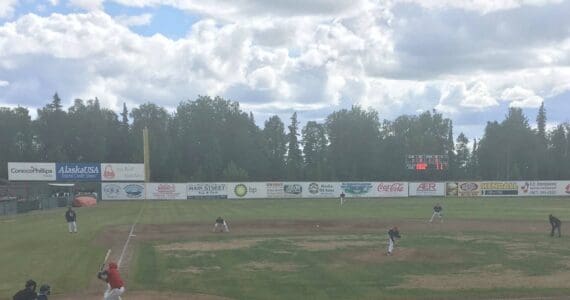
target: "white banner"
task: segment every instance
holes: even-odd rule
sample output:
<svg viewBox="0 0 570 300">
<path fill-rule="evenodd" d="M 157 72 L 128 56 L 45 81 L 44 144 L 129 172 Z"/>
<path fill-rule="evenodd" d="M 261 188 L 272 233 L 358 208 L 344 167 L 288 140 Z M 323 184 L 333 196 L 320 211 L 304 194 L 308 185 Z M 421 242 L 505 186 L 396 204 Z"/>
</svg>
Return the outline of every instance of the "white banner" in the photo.
<svg viewBox="0 0 570 300">
<path fill-rule="evenodd" d="M 56 163 L 38 163 L 16 162 L 8 162 L 8 180 L 13 181 L 56 181 Z"/>
<path fill-rule="evenodd" d="M 101 181 L 144 181 L 144 172 L 144 164 L 128 164 L 106 163 L 102 163 L 101 166 Z"/>
<path fill-rule="evenodd" d="M 408 182 L 376 182 L 375 185 L 375 190 L 372 194 L 373 197 L 408 197 Z"/>
<path fill-rule="evenodd" d="M 445 190 L 446 184 L 443 182 L 409 182 L 409 196 L 445 196 Z"/>
<path fill-rule="evenodd" d="M 518 181 L 517 184 L 519 189 L 518 194 L 520 196 L 553 196 L 557 195 L 559 182 L 555 181 Z"/>
<path fill-rule="evenodd" d="M 102 200 L 145 200 L 145 183 L 135 183 L 101 183 L 102 195 Z"/>
<path fill-rule="evenodd" d="M 147 199 L 152 200 L 156 199 L 159 200 L 186 200 L 187 198 L 186 184 L 182 183 L 148 183 L 146 187 L 147 189 Z"/>
<path fill-rule="evenodd" d="M 374 197 L 376 194 L 376 183 L 370 182 L 341 182 L 340 185 L 341 192 L 344 192 L 347 198 L 358 197 Z"/>
<path fill-rule="evenodd" d="M 267 186 L 265 182 L 245 182 L 241 183 L 227 183 L 228 191 L 228 199 L 239 199 L 244 198 L 242 199 L 255 198 L 268 198 L 267 191 Z"/>
<path fill-rule="evenodd" d="M 341 190 L 341 186 L 339 182 L 304 182 L 303 185 L 302 198 L 336 198 L 340 197 Z"/>
<path fill-rule="evenodd" d="M 556 195 L 563 196 L 570 196 L 570 181 L 559 181 L 557 184 L 557 191 Z"/>
<path fill-rule="evenodd" d="M 227 199 L 229 191 L 228 190 L 228 183 L 187 183 L 187 199 Z"/>
<path fill-rule="evenodd" d="M 303 183 L 297 182 L 266 182 L 266 193 L 268 198 L 301 198 L 303 194 L 303 190 L 304 188 Z"/>
</svg>

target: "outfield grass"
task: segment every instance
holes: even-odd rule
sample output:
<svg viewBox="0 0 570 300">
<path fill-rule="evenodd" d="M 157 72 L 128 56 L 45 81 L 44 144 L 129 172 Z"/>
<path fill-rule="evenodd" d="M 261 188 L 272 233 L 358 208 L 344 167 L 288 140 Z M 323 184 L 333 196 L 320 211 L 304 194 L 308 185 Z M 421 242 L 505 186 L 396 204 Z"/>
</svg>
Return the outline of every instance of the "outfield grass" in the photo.
<svg viewBox="0 0 570 300">
<path fill-rule="evenodd" d="M 393 288 L 407 282 L 412 275 L 429 275 L 435 277 L 453 273 L 463 277 L 462 271 L 490 265 L 502 265 L 504 269 L 520 272 L 521 276 L 545 276 L 565 271 L 570 243 L 566 238 L 550 240 L 541 233 L 502 234 L 498 233 L 468 232 L 474 241 L 458 240 L 456 234 L 441 233 L 406 235 L 399 245 L 404 249 L 420 249 L 429 254 L 426 260 L 368 262 L 348 260 L 351 253 L 367 253 L 374 250 L 383 251 L 385 241 L 382 235 L 363 234 L 358 236 L 332 235 L 335 240 L 351 239 L 364 245 L 329 250 L 313 251 L 299 247 L 295 236 L 269 237 L 249 248 L 218 251 L 210 258 L 193 251 L 175 254 L 155 250 L 157 243 L 144 243 L 137 250 L 129 286 L 135 289 L 151 289 L 210 293 L 240 299 L 299 299 L 308 297 L 316 299 L 375 299 L 379 296 L 409 298 L 433 294 L 443 297 L 486 295 L 557 294 L 569 291 L 562 288 L 536 288 L 525 290 L 518 288 L 484 289 L 428 292 L 424 289 Z M 337 200 L 235 200 L 140 202 L 105 203 L 93 208 L 78 208 L 79 234 L 68 234 L 63 209 L 0 218 L 0 264 L 5 271 L 0 273 L 0 299 L 9 298 L 29 278 L 51 284 L 55 293 L 82 291 L 92 279 L 106 249 L 94 243 L 96 235 L 110 226 L 133 223 L 142 206 L 146 206 L 139 223 L 158 224 L 193 222 L 211 222 L 220 214 L 232 222 L 254 220 L 357 220 L 368 219 L 391 220 L 416 220 L 429 218 L 433 204 L 438 201 L 443 204 L 446 219 L 511 220 L 525 220 L 544 221 L 550 212 L 564 220 L 570 219 L 570 198 L 503 198 L 479 199 L 408 198 L 404 199 L 352 199 L 340 209 Z M 259 260 L 273 266 L 288 263 L 293 270 L 277 271 L 261 266 L 245 272 L 243 266 Z M 439 260 L 437 253 L 448 253 L 450 248 L 460 255 L 458 261 Z M 518 257 L 503 242 L 511 243 L 533 255 Z M 175 273 L 175 269 L 199 268 L 200 273 Z M 230 234 L 214 239 L 233 239 Z M 275 255 L 275 251 L 284 251 L 290 254 Z M 208 269 L 210 265 L 220 267 Z"/>
</svg>

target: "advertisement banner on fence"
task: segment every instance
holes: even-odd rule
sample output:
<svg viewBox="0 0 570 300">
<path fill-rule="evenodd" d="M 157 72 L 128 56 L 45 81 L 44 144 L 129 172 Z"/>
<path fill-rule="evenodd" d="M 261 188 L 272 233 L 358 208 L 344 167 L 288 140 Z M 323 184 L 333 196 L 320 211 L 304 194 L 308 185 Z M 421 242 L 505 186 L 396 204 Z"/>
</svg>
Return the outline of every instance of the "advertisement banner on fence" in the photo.
<svg viewBox="0 0 570 300">
<path fill-rule="evenodd" d="M 442 182 L 409 182 L 409 196 L 444 196 L 446 189 L 446 184 Z"/>
<path fill-rule="evenodd" d="M 146 185 L 147 191 L 146 199 L 153 200 L 186 200 L 187 198 L 186 184 L 182 183 L 149 183 Z"/>
<path fill-rule="evenodd" d="M 8 162 L 8 181 L 56 181 L 56 163 L 38 163 L 16 162 Z"/>
<path fill-rule="evenodd" d="M 284 192 L 284 182 L 267 182 L 266 184 L 265 182 L 266 188 L 266 193 L 268 198 L 283 198 L 285 197 Z"/>
<path fill-rule="evenodd" d="M 301 198 L 303 191 L 303 184 L 296 182 L 266 182 L 266 192 L 268 198 Z"/>
<path fill-rule="evenodd" d="M 144 164 L 124 164 L 106 163 L 102 163 L 101 166 L 102 173 L 101 174 L 101 181 L 144 181 Z"/>
<path fill-rule="evenodd" d="M 56 181 L 100 181 L 101 179 L 100 164 L 90 163 L 56 163 Z"/>
<path fill-rule="evenodd" d="M 228 183 L 228 198 L 233 199 L 238 199 L 245 198 L 243 199 L 254 198 L 268 198 L 267 191 L 267 187 L 265 182 L 245 182 L 241 183 Z"/>
<path fill-rule="evenodd" d="M 481 196 L 481 193 L 480 186 L 478 182 L 458 182 L 457 185 L 457 195 L 460 197 L 476 197 Z"/>
<path fill-rule="evenodd" d="M 340 183 L 336 182 L 304 182 L 303 185 L 302 198 L 335 198 L 339 197 L 341 192 Z"/>
<path fill-rule="evenodd" d="M 518 194 L 520 196 L 556 196 L 558 189 L 558 184 L 561 182 L 553 181 L 518 181 L 517 184 L 519 189 Z"/>
<path fill-rule="evenodd" d="M 145 200 L 145 183 L 102 183 L 101 187 L 102 191 L 102 200 Z"/>
<path fill-rule="evenodd" d="M 557 193 L 555 193 L 559 196 L 570 196 L 570 181 L 559 181 L 557 187 Z"/>
<path fill-rule="evenodd" d="M 187 199 L 227 199 L 229 191 L 228 190 L 228 183 L 187 183 Z"/>
<path fill-rule="evenodd" d="M 446 182 L 446 184 L 445 191 L 446 189 L 445 195 L 451 197 L 457 197 L 458 195 L 458 189 L 459 185 L 458 182 Z"/>
<path fill-rule="evenodd" d="M 376 184 L 376 192 L 372 196 L 381 197 L 408 197 L 408 182 L 380 182 Z"/>
<path fill-rule="evenodd" d="M 341 192 L 344 192 L 347 198 L 354 197 L 373 197 L 376 195 L 375 191 L 375 183 L 371 182 L 341 182 L 340 184 Z"/>
<path fill-rule="evenodd" d="M 517 182 L 504 182 L 494 181 L 492 182 L 480 182 L 479 187 L 481 191 L 482 196 L 518 196 L 518 188 Z"/>
</svg>

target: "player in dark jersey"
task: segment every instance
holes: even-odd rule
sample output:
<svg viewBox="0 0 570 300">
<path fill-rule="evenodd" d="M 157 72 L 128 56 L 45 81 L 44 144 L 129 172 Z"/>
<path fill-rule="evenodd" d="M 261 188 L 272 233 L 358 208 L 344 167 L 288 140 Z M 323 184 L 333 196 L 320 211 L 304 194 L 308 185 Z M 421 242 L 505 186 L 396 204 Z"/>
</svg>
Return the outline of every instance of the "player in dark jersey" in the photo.
<svg viewBox="0 0 570 300">
<path fill-rule="evenodd" d="M 553 237 L 556 229 L 558 232 L 558 237 L 561 237 L 561 221 L 557 218 L 550 214 L 549 217 L 549 221 L 551 225 L 552 229 L 551 230 L 551 237 Z"/>
<path fill-rule="evenodd" d="M 389 236 L 388 243 L 388 248 L 387 255 L 391 255 L 393 251 L 395 243 L 395 239 L 397 239 L 401 238 L 398 228 L 395 226 L 389 230 L 388 233 L 388 238 Z"/>
<path fill-rule="evenodd" d="M 229 232 L 229 228 L 227 223 L 220 215 L 216 220 L 214 225 L 213 232 Z"/>
<path fill-rule="evenodd" d="M 442 222 L 443 222 L 442 210 L 443 210 L 442 206 L 438 203 L 433 207 L 433 212 L 432 216 L 429 221 L 431 223 L 436 216 L 439 217 L 441 223 Z"/>
</svg>

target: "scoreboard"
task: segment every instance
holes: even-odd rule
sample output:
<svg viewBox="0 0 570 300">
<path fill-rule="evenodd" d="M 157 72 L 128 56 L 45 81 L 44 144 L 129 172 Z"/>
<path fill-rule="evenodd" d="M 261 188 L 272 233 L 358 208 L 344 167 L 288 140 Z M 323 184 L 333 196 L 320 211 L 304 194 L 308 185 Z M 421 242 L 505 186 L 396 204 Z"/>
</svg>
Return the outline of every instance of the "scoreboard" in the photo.
<svg viewBox="0 0 570 300">
<path fill-rule="evenodd" d="M 447 170 L 449 165 L 449 160 L 448 155 L 440 155 L 422 154 L 417 155 L 407 155 L 406 160 L 406 168 L 409 170 L 415 170 L 419 171 L 428 170 L 438 170 L 440 171 Z"/>
</svg>

